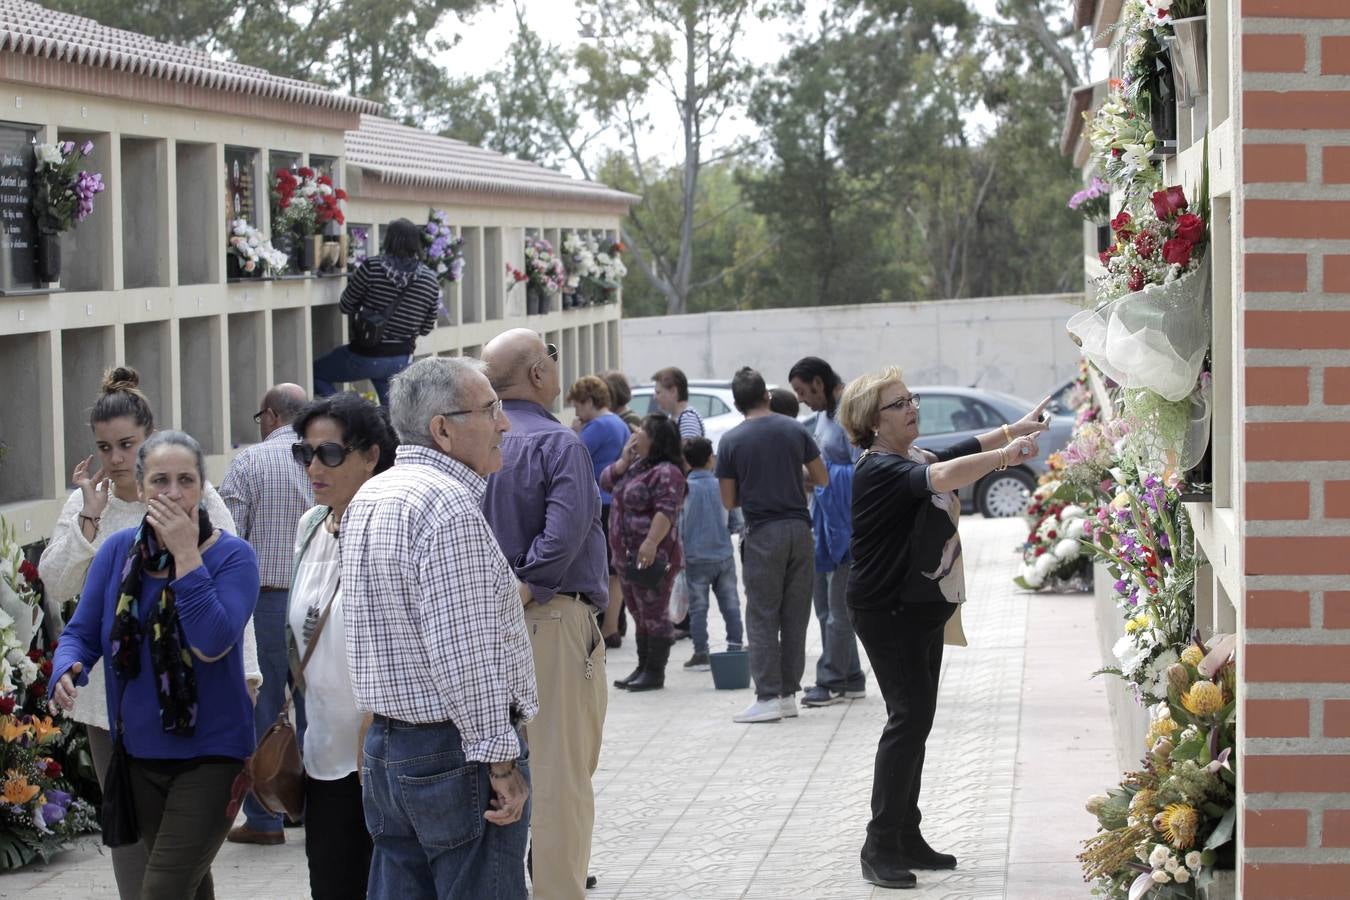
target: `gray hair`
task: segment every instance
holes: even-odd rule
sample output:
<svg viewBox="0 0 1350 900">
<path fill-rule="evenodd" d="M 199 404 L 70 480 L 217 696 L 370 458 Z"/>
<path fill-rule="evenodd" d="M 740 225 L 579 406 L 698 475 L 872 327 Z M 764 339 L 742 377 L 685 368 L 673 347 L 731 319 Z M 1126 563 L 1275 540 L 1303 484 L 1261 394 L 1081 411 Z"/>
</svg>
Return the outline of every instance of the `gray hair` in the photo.
<svg viewBox="0 0 1350 900">
<path fill-rule="evenodd" d="M 138 451 L 135 469 L 135 479 L 139 484 L 143 481 L 146 462 L 152 452 L 165 446 L 178 446 L 188 449 L 194 455 L 199 478 L 205 484 L 205 470 L 204 455 L 200 444 L 190 435 L 184 432 L 173 430 L 163 430 L 155 432 L 141 444 Z"/>
<path fill-rule="evenodd" d="M 462 357 L 429 357 L 416 362 L 392 379 L 390 387 L 390 418 L 401 443 L 432 447 L 436 446 L 430 434 L 430 419 L 450 411 L 463 409 L 466 403 L 466 384 L 470 373 L 485 374 L 485 365 L 477 359 Z"/>
</svg>

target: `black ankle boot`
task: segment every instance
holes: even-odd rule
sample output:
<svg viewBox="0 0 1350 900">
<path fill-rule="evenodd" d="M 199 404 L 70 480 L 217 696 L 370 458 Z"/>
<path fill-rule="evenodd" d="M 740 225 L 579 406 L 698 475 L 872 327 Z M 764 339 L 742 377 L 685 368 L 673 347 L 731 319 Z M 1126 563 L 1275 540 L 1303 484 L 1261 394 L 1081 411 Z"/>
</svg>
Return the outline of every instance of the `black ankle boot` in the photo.
<svg viewBox="0 0 1350 900">
<path fill-rule="evenodd" d="M 649 637 L 644 634 L 639 634 L 635 637 L 638 659 L 636 668 L 627 676 L 613 682 L 614 686 L 621 689 L 628 689 L 631 683 L 643 673 L 647 661 L 649 650 Z"/>
<path fill-rule="evenodd" d="M 862 876 L 865 881 L 882 887 L 896 889 L 915 889 L 917 881 L 916 876 L 893 859 L 882 856 L 869 857 L 865 852 L 860 859 Z"/>
<path fill-rule="evenodd" d="M 642 673 L 627 683 L 627 689 L 631 692 L 649 691 L 663 688 L 665 672 L 672 643 L 669 639 L 647 636 L 647 658 Z"/>
<path fill-rule="evenodd" d="M 900 837 L 900 855 L 908 866 L 913 869 L 935 870 L 956 869 L 958 860 L 954 855 L 937 852 L 929 845 L 920 833 L 914 832 Z"/>
</svg>

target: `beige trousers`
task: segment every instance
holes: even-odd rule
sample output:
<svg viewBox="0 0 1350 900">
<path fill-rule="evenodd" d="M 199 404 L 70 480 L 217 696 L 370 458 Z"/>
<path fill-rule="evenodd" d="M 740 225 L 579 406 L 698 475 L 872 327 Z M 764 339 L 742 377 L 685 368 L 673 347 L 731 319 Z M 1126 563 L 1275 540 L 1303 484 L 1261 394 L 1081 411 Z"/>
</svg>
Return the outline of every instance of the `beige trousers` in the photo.
<svg viewBox="0 0 1350 900">
<path fill-rule="evenodd" d="M 589 866 L 594 815 L 594 798 L 591 779 L 598 765 L 608 695 L 604 643 L 589 603 L 561 594 L 544 604 L 531 604 L 524 612 L 532 648 L 540 706 L 539 714 L 526 725 L 532 788 L 531 837 L 533 897 L 537 900 L 582 900 Z"/>
</svg>

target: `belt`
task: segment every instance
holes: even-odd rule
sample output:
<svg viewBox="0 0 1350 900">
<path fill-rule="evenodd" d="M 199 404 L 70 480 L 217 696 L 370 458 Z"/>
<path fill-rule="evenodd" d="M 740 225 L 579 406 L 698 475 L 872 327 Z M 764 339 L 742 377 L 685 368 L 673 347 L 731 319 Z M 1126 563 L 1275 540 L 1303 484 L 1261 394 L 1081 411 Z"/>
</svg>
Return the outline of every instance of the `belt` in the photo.
<svg viewBox="0 0 1350 900">
<path fill-rule="evenodd" d="M 288 587 L 281 587 L 264 586 L 260 587 L 260 592 L 287 592 L 291 589 Z"/>
<path fill-rule="evenodd" d="M 454 723 L 449 721 L 416 723 L 403 720 L 377 713 L 372 713 L 373 720 L 404 728 L 424 728 L 442 727 L 446 725 L 454 725 L 458 728 Z M 518 727 L 523 720 L 523 716 L 516 707 L 511 706 L 509 710 L 509 720 L 512 727 Z"/>
</svg>

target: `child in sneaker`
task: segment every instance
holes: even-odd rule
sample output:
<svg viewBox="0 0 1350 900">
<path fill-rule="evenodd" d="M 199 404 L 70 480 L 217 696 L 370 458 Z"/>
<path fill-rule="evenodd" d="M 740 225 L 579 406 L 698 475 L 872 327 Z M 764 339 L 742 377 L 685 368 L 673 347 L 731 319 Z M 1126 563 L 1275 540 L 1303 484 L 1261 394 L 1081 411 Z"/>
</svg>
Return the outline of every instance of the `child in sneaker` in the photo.
<svg viewBox="0 0 1350 900">
<path fill-rule="evenodd" d="M 714 473 L 715 458 L 710 440 L 694 436 L 683 441 L 685 459 L 690 468 L 688 476 L 688 491 L 680 522 L 680 531 L 685 553 L 685 573 L 689 597 L 689 622 L 695 653 L 684 665 L 686 671 L 705 671 L 709 669 L 708 616 L 710 586 L 715 594 L 726 628 L 728 650 L 742 649 L 743 629 L 731 534 L 739 529 L 739 521 L 731 517 L 723 505 L 718 481 Z"/>
</svg>

